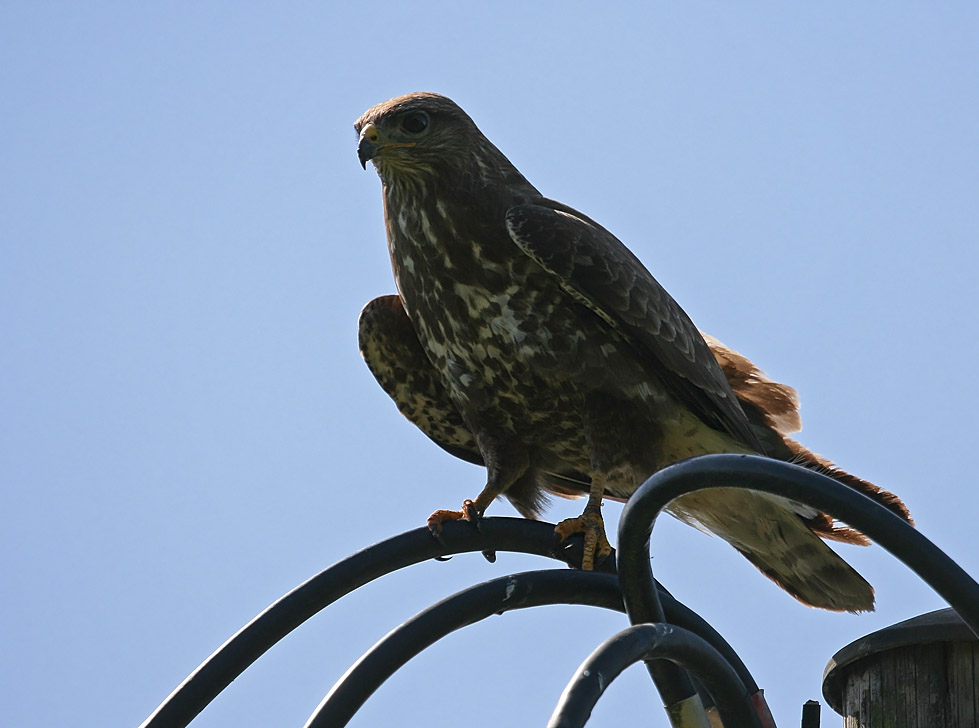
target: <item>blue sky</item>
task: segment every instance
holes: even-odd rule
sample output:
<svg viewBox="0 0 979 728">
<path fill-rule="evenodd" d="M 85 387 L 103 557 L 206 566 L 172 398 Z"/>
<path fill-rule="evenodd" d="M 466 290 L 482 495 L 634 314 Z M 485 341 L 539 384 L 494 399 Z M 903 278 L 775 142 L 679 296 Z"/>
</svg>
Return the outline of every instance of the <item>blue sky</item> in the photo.
<svg viewBox="0 0 979 728">
<path fill-rule="evenodd" d="M 384 240 L 378 179 L 358 166 L 351 124 L 366 107 L 402 92 L 431 89 L 452 96 L 539 189 L 597 219 L 630 246 L 701 327 L 801 391 L 805 445 L 904 497 L 922 530 L 971 573 L 979 574 L 974 534 L 976 429 L 979 193 L 979 11 L 973 3 L 751 4 L 708 3 L 337 3 L 21 3 L 0 8 L 0 448 L 5 596 L 1 608 L 0 722 L 6 725 L 136 725 L 218 645 L 278 596 L 346 554 L 422 523 L 428 514 L 479 492 L 482 471 L 446 456 L 401 418 L 371 377 L 356 350 L 356 314 L 369 298 L 394 291 Z M 723 542 L 663 518 L 652 538 L 657 577 L 727 637 L 760 682 L 780 723 L 797 725 L 803 701 L 818 697 L 823 666 L 837 649 L 866 633 L 944 603 L 880 548 L 845 549 L 845 555 L 878 589 L 878 612 L 860 617 L 811 611 L 780 592 Z M 351 725 L 431 723 L 430 712 L 467 705 L 467 725 L 543 724 L 576 665 L 603 639 L 626 625 L 621 616 L 568 606 L 507 615 L 455 634 L 385 684 Z M 548 563 L 505 554 L 493 566 L 474 555 L 420 566 L 372 585 L 320 614 L 256 664 L 195 721 L 198 726 L 300 725 L 347 666 L 383 634 L 424 606 L 472 583 Z M 613 684 L 594 715 L 593 725 L 666 724 L 643 669 L 634 667 Z M 550 520 L 572 515 L 581 504 L 556 503 Z M 605 507 L 612 533 L 620 506 Z M 514 514 L 501 502 L 490 514 Z"/>
</svg>

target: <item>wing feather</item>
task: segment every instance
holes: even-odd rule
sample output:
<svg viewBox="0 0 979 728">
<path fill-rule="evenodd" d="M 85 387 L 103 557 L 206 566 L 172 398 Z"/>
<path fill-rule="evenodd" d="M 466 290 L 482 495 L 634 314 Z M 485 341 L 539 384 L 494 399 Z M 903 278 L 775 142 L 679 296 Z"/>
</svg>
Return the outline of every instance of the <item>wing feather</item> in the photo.
<svg viewBox="0 0 979 728">
<path fill-rule="evenodd" d="M 445 387 L 424 351 L 398 295 L 387 295 L 373 299 L 362 310 L 358 324 L 360 349 L 365 362 L 379 384 L 395 403 L 401 413 L 435 443 L 454 456 L 474 464 L 484 465 L 474 437 L 463 421 L 462 417 L 452 402 Z"/>
<path fill-rule="evenodd" d="M 572 209 L 550 200 L 542 200 L 540 204 L 517 205 L 507 210 L 506 221 L 511 237 L 519 248 L 557 279 L 562 288 L 627 338 L 667 389 L 707 425 L 727 433 L 761 453 L 765 452 L 708 345 L 689 317 L 635 256 L 614 236 L 599 225 Z"/>
</svg>

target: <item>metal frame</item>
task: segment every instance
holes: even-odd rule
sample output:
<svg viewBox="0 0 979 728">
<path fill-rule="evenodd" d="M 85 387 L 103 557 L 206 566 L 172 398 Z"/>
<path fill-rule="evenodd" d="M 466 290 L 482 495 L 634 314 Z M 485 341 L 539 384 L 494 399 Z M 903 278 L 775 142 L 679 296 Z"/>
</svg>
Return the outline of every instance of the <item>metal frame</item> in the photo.
<svg viewBox="0 0 979 728">
<path fill-rule="evenodd" d="M 774 728 L 774 722 L 759 688 L 734 650 L 705 620 L 669 595 L 653 578 L 649 555 L 649 539 L 656 517 L 672 500 L 692 492 L 716 487 L 752 489 L 786 497 L 826 512 L 857 529 L 895 555 L 947 600 L 973 632 L 979 636 L 979 585 L 932 542 L 880 504 L 830 478 L 794 465 L 757 456 L 711 455 L 686 460 L 657 472 L 638 489 L 623 511 L 618 531 L 618 571 L 610 558 L 594 572 L 559 569 L 512 574 L 466 589 L 420 612 L 376 643 L 336 684 L 308 720 L 306 726 L 343 726 L 390 675 L 428 646 L 453 631 L 497 613 L 547 604 L 583 604 L 626 612 L 633 626 L 609 638 L 578 668 L 553 713 L 549 727 L 583 726 L 607 684 L 629 664 L 644 660 L 675 728 L 713 726 Z M 581 539 L 557 545 L 552 524 L 509 518 L 488 518 L 475 526 L 466 522 L 447 523 L 437 540 L 424 527 L 392 537 L 343 559 L 277 600 L 211 655 L 146 719 L 140 728 L 180 728 L 190 723 L 220 692 L 272 646 L 312 616 L 350 592 L 386 574 L 420 562 L 468 552 L 481 552 L 492 560 L 496 551 L 513 551 L 549 557 L 570 565 L 580 564 Z"/>
</svg>

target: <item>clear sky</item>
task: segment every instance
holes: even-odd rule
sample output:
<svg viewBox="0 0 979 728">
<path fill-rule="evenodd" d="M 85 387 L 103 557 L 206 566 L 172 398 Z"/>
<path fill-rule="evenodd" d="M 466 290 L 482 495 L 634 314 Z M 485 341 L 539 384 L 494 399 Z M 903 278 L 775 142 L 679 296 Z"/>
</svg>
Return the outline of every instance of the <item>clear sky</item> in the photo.
<svg viewBox="0 0 979 728">
<path fill-rule="evenodd" d="M 483 471 L 450 458 L 403 420 L 366 370 L 357 349 L 356 316 L 366 300 L 394 290 L 384 242 L 379 181 L 357 163 L 352 122 L 371 104 L 408 91 L 433 90 L 452 96 L 539 189 L 597 219 L 631 247 L 699 325 L 801 392 L 805 445 L 904 497 L 923 531 L 976 575 L 976 457 L 979 180 L 979 10 L 974 3 L 775 3 L 380 3 L 4 3 L 0 9 L 0 533 L 4 586 L 0 609 L 0 723 L 7 725 L 133 726 L 143 720 L 203 658 L 274 599 L 331 563 L 479 492 Z M 879 548 L 845 548 L 845 556 L 877 587 L 878 612 L 863 617 L 819 612 L 796 604 L 721 541 L 664 518 L 652 538 L 657 577 L 726 636 L 753 672 L 783 726 L 798 725 L 802 702 L 819 697 L 822 669 L 834 651 L 865 633 L 944 604 L 930 589 Z M 467 726 L 542 725 L 579 661 L 626 620 L 581 606 L 508 613 L 446 639 L 385 684 L 351 725 L 455 725 L 463 709 Z M 503 554 L 493 566 L 477 555 L 424 564 L 365 588 L 315 618 L 257 663 L 196 720 L 197 726 L 300 726 L 335 680 L 368 646 L 417 610 L 469 584 L 551 562 Z M 644 671 L 637 666 L 621 677 L 598 705 L 593 725 L 667 725 Z M 547 514 L 552 520 L 572 515 L 581 504 L 560 502 Z M 609 505 L 610 533 L 621 507 Z M 502 502 L 490 514 L 514 515 Z"/>
</svg>

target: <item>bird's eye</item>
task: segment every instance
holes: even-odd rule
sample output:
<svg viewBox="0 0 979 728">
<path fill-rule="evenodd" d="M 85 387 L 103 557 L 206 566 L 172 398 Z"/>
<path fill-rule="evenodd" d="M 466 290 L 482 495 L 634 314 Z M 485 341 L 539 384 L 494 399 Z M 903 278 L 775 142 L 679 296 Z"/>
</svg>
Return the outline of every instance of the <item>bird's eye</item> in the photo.
<svg viewBox="0 0 979 728">
<path fill-rule="evenodd" d="M 401 123 L 402 128 L 409 133 L 414 134 L 418 134 L 422 132 L 427 128 L 429 121 L 428 117 L 425 113 L 419 112 L 415 112 L 409 114 L 404 117 Z"/>
</svg>

